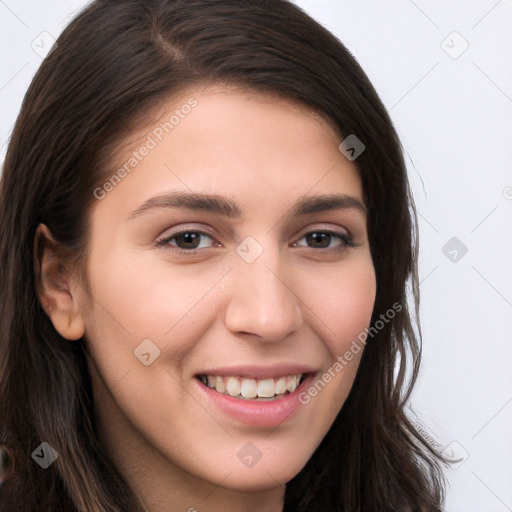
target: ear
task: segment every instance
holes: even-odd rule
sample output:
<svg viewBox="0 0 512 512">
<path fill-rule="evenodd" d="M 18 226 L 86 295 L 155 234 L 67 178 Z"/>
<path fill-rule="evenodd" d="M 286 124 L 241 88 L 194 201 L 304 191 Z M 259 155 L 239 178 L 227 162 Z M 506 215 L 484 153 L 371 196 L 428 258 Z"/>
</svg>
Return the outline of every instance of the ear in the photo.
<svg viewBox="0 0 512 512">
<path fill-rule="evenodd" d="M 47 226 L 43 224 L 39 224 L 35 232 L 33 249 L 36 290 L 40 303 L 52 322 L 58 333 L 64 338 L 71 340 L 79 340 L 85 333 L 85 325 L 82 313 L 79 307 L 78 295 L 80 288 L 76 281 L 69 273 L 64 260 L 64 253 L 58 242 L 54 238 Z"/>
</svg>

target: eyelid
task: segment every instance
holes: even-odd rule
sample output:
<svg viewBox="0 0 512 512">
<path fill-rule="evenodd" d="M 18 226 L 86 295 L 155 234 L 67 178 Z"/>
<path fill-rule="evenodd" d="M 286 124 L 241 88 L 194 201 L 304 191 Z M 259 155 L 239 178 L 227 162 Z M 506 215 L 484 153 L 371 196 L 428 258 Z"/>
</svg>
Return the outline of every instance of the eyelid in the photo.
<svg viewBox="0 0 512 512">
<path fill-rule="evenodd" d="M 298 235 L 293 236 L 295 240 L 313 232 L 328 232 L 333 234 L 342 235 L 346 236 L 348 238 L 353 239 L 353 236 L 350 230 L 343 226 L 337 225 L 330 223 L 315 223 L 310 225 L 305 228 L 298 231 Z"/>
</svg>

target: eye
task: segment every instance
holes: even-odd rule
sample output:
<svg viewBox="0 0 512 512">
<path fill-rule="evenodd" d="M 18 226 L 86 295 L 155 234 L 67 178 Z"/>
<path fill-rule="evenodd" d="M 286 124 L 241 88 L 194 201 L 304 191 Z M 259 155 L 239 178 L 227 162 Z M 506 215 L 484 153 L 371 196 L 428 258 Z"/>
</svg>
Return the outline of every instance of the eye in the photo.
<svg viewBox="0 0 512 512">
<path fill-rule="evenodd" d="M 196 250 L 211 247 L 215 245 L 213 238 L 205 232 L 194 230 L 185 230 L 165 237 L 156 241 L 155 244 L 158 247 L 166 247 L 170 246 L 173 249 L 184 252 L 195 252 Z"/>
<path fill-rule="evenodd" d="M 356 244 L 352 240 L 350 236 L 345 233 L 328 230 L 318 230 L 307 233 L 292 245 L 305 247 L 304 246 L 316 249 L 336 249 L 350 247 L 356 247 Z M 305 238 L 306 244 L 298 243 Z M 334 245 L 331 243 L 335 242 Z"/>
</svg>

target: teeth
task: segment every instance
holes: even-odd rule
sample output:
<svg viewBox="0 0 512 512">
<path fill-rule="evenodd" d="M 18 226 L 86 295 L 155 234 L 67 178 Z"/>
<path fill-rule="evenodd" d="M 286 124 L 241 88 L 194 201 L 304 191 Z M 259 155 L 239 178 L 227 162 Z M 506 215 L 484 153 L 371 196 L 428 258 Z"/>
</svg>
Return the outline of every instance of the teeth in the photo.
<svg viewBox="0 0 512 512">
<path fill-rule="evenodd" d="M 215 382 L 214 386 L 209 386 L 215 388 L 218 392 L 223 393 L 227 392 L 226 391 L 226 387 L 222 378 L 222 377 L 217 376 L 216 378 L 215 376 Z"/>
<path fill-rule="evenodd" d="M 266 399 L 279 398 L 285 394 L 295 391 L 301 382 L 302 374 L 285 376 L 276 379 L 272 378 L 258 379 L 250 379 L 233 376 L 226 377 L 206 375 L 201 375 L 200 379 L 204 384 L 220 393 L 229 395 L 233 397 L 245 399 Z"/>
<path fill-rule="evenodd" d="M 282 377 L 278 379 L 275 384 L 275 393 L 278 394 L 282 394 L 286 392 L 286 377 Z"/>
<path fill-rule="evenodd" d="M 229 377 L 227 380 L 226 389 L 228 394 L 232 396 L 237 397 L 240 395 L 241 387 L 240 381 L 238 378 L 234 377 Z"/>
<path fill-rule="evenodd" d="M 298 380 L 300 379 L 300 375 L 297 379 L 297 376 L 286 377 L 286 389 L 291 392 L 297 388 L 298 386 Z"/>
<path fill-rule="evenodd" d="M 274 379 L 270 378 L 269 379 L 259 380 L 257 387 L 257 396 L 262 397 L 269 398 L 274 396 L 275 392 L 275 384 Z"/>
<path fill-rule="evenodd" d="M 254 379 L 242 379 L 240 388 L 241 390 L 241 394 L 243 397 L 249 399 L 258 397 L 258 385 Z"/>
</svg>

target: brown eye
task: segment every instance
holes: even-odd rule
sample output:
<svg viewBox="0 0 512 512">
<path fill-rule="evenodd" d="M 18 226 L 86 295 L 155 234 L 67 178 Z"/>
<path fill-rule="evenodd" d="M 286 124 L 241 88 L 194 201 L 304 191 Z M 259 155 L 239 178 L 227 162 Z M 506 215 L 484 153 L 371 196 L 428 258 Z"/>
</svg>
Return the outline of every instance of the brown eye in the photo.
<svg viewBox="0 0 512 512">
<path fill-rule="evenodd" d="M 306 240 L 309 245 L 315 248 L 325 248 L 329 247 L 332 237 L 331 233 L 319 232 L 314 232 L 306 235 Z"/>
<path fill-rule="evenodd" d="M 175 236 L 176 243 L 180 248 L 189 249 L 195 249 L 199 246 L 200 240 L 202 235 L 192 232 L 187 232 Z"/>
<path fill-rule="evenodd" d="M 156 246 L 161 247 L 169 247 L 176 250 L 185 252 L 189 251 L 191 252 L 200 249 L 211 247 L 214 245 L 212 237 L 206 233 L 199 231 L 188 230 L 172 234 L 156 242 Z"/>
<path fill-rule="evenodd" d="M 300 240 L 306 239 L 306 244 L 296 243 L 297 246 L 306 246 L 315 249 L 334 249 L 348 247 L 355 247 L 355 245 L 347 234 L 324 230 L 322 231 L 315 231 L 305 234 Z"/>
</svg>

